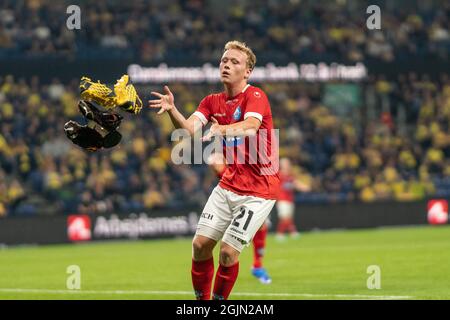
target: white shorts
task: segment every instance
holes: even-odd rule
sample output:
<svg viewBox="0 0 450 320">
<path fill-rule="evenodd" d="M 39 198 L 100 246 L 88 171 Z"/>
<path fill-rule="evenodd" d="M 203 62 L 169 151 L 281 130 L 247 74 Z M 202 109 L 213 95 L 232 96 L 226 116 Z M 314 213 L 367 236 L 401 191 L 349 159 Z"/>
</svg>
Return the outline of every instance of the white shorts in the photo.
<svg viewBox="0 0 450 320">
<path fill-rule="evenodd" d="M 277 207 L 278 217 L 282 219 L 292 219 L 294 215 L 294 203 L 289 201 L 281 200 L 280 199 L 277 203 Z"/>
<path fill-rule="evenodd" d="M 217 185 L 212 192 L 205 206 L 198 223 L 196 235 L 201 235 L 217 241 L 221 240 L 241 252 L 245 246 L 250 244 L 253 237 L 269 215 L 276 201 L 252 196 L 238 195 Z"/>
</svg>

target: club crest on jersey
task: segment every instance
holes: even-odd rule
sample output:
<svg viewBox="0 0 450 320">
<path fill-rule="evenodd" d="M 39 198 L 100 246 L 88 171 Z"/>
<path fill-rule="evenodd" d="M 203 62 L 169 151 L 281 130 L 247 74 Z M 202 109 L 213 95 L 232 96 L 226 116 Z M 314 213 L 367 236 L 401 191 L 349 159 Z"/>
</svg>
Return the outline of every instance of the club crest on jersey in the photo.
<svg viewBox="0 0 450 320">
<path fill-rule="evenodd" d="M 239 120 L 241 116 L 241 108 L 242 107 L 238 106 L 233 115 L 233 119 L 235 120 Z"/>
</svg>

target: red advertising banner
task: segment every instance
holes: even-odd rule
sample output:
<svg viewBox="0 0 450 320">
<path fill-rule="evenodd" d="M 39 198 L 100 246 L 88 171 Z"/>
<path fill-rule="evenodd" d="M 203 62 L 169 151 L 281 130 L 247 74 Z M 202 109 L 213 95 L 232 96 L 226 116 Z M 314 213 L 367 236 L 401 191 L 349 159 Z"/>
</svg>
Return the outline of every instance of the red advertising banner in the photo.
<svg viewBox="0 0 450 320">
<path fill-rule="evenodd" d="M 67 229 L 68 239 L 75 242 L 78 241 L 82 241 L 91 240 L 91 221 L 89 215 L 69 215 L 67 222 Z"/>
<path fill-rule="evenodd" d="M 446 224 L 448 221 L 448 204 L 447 200 L 439 199 L 428 200 L 428 220 L 429 224 L 434 224 L 432 225 L 441 224 Z"/>
</svg>

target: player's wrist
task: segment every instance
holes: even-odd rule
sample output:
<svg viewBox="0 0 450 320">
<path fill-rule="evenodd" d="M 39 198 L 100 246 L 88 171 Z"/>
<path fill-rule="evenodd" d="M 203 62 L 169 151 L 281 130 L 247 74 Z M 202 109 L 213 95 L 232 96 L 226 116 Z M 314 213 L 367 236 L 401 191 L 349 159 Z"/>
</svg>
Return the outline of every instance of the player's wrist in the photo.
<svg viewBox="0 0 450 320">
<path fill-rule="evenodd" d="M 165 109 L 169 112 L 173 112 L 177 110 L 176 106 L 173 104 L 168 104 L 167 108 Z"/>
<path fill-rule="evenodd" d="M 225 125 L 219 125 L 218 128 L 219 135 L 224 136 L 227 134 L 227 127 L 229 126 Z"/>
</svg>

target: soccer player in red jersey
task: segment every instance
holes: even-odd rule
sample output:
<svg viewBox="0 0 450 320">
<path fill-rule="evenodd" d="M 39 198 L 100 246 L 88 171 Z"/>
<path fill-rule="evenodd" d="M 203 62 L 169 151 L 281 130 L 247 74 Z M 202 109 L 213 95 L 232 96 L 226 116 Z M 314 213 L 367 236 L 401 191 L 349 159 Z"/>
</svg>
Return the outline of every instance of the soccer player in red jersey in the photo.
<svg viewBox="0 0 450 320">
<path fill-rule="evenodd" d="M 243 43 L 236 41 L 226 43 L 220 62 L 220 77 L 224 87 L 224 92 L 206 96 L 200 103 L 196 111 L 187 119 L 176 108 L 173 95 L 168 87 L 164 86 L 164 93 L 152 92 L 157 99 L 149 101 L 149 107 L 160 108 L 158 115 L 167 111 L 175 127 L 185 129 L 192 135 L 208 123 L 212 122 L 209 132 L 202 138 L 203 142 L 210 140 L 215 136 L 224 137 L 223 143 L 227 166 L 218 185 L 213 190 L 202 212 L 192 244 L 192 263 L 191 274 L 194 291 L 197 299 L 210 300 L 212 287 L 212 299 L 228 299 L 239 272 L 239 256 L 244 247 L 249 245 L 256 232 L 262 225 L 270 213 L 277 199 L 280 185 L 278 170 L 278 142 L 274 134 L 271 109 L 267 96 L 262 90 L 247 83 L 256 63 L 256 58 L 252 50 Z M 214 268 L 213 248 L 221 239 L 219 261 L 215 278 L 213 284 Z M 254 153 L 252 147 L 256 148 Z"/>
<path fill-rule="evenodd" d="M 292 168 L 290 160 L 286 158 L 282 158 L 280 161 L 280 172 L 281 188 L 277 203 L 277 211 L 279 220 L 277 227 L 277 240 L 283 240 L 287 231 L 293 237 L 298 237 L 298 233 L 294 221 L 294 213 L 295 209 L 294 198 L 294 191 L 296 190 L 304 192 L 308 192 L 312 189 L 308 185 L 295 178 L 292 172 Z"/>
<path fill-rule="evenodd" d="M 253 245 L 253 254 L 252 275 L 256 277 L 261 283 L 266 284 L 270 284 L 272 280 L 267 271 L 263 266 L 263 258 L 265 253 L 265 249 L 266 239 L 268 231 L 268 221 L 266 221 L 258 230 L 254 236 L 252 241 Z M 221 178 L 226 169 L 226 163 L 225 159 L 221 153 L 214 153 L 208 158 L 208 163 L 214 171 L 216 175 L 219 179 Z"/>
</svg>

